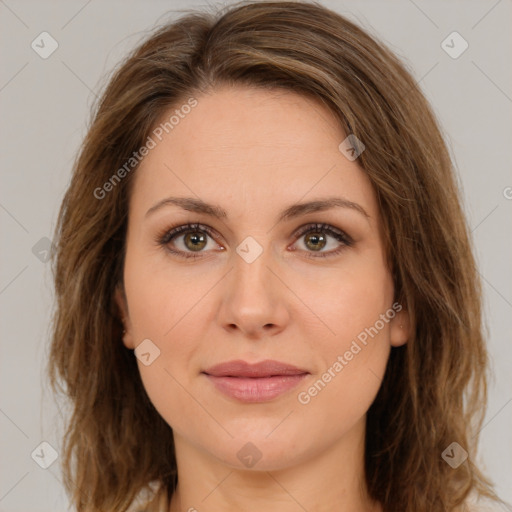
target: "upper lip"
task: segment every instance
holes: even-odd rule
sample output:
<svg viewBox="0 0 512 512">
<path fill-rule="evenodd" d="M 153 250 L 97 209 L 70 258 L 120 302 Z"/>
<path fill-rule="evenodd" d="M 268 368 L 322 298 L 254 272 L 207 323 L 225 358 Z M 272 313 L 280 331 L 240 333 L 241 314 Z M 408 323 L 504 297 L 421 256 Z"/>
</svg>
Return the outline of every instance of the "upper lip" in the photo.
<svg viewBox="0 0 512 512">
<path fill-rule="evenodd" d="M 242 360 L 234 360 L 218 364 L 207 369 L 202 372 L 211 376 L 222 377 L 260 377 L 282 376 L 297 375 L 309 373 L 308 371 L 289 364 L 273 360 L 266 360 L 252 364 Z"/>
</svg>

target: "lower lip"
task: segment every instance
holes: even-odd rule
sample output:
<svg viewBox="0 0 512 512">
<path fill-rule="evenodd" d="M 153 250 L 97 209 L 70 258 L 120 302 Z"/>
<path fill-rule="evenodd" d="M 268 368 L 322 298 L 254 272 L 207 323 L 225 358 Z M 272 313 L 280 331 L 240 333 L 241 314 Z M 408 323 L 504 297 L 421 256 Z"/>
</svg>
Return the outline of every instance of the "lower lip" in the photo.
<svg viewBox="0 0 512 512">
<path fill-rule="evenodd" d="M 205 374 L 218 390 L 228 396 L 243 402 L 252 403 L 269 401 L 296 387 L 308 374 L 255 378 L 233 377 L 218 377 Z"/>
</svg>

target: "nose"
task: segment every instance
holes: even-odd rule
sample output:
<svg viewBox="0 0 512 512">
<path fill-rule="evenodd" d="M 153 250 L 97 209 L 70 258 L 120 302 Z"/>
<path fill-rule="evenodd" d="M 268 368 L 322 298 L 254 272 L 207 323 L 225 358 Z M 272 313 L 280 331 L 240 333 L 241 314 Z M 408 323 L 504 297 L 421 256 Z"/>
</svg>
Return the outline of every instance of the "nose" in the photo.
<svg viewBox="0 0 512 512">
<path fill-rule="evenodd" d="M 223 286 L 221 304 L 219 314 L 219 320 L 223 328 L 231 333 L 238 331 L 246 337 L 252 339 L 259 339 L 277 334 L 283 330 L 289 321 L 289 310 L 286 301 L 287 288 L 277 276 L 279 272 L 272 263 L 270 251 L 266 250 L 255 260 L 249 263 L 237 254 L 233 254 L 233 267 L 226 277 Z"/>
</svg>

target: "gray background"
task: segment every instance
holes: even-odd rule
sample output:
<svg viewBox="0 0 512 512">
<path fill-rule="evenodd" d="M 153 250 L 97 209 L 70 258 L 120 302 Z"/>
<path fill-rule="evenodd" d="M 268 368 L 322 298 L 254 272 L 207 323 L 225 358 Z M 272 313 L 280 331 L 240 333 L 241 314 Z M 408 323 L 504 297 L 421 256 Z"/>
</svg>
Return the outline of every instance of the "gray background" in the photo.
<svg viewBox="0 0 512 512">
<path fill-rule="evenodd" d="M 170 11 L 201 5 L 205 2 L 157 1 L 43 1 L 0 0 L 0 32 L 2 65 L 0 71 L 1 155 L 2 163 L 0 203 L 1 247 L 0 294 L 1 316 L 0 403 L 0 511 L 51 511 L 68 509 L 57 462 L 43 470 L 30 456 L 43 440 L 58 449 L 62 432 L 58 410 L 41 371 L 47 354 L 52 294 L 50 267 L 44 261 L 45 237 L 51 238 L 61 198 L 68 183 L 73 159 L 85 132 L 92 101 L 106 81 L 105 74 L 156 24 L 175 16 Z M 489 409 L 482 433 L 480 458 L 502 498 L 512 502 L 512 348 L 510 336 L 512 323 L 512 275 L 510 271 L 512 222 L 511 129 L 511 0 L 485 1 L 325 1 L 321 3 L 349 17 L 389 45 L 403 60 L 415 76 L 439 118 L 459 173 L 484 285 L 486 318 L 494 378 L 490 385 Z M 42 59 L 30 45 L 45 30 L 58 42 L 58 48 L 48 59 Z M 458 31 L 470 46 L 455 60 L 440 45 L 451 32 Z"/>
</svg>

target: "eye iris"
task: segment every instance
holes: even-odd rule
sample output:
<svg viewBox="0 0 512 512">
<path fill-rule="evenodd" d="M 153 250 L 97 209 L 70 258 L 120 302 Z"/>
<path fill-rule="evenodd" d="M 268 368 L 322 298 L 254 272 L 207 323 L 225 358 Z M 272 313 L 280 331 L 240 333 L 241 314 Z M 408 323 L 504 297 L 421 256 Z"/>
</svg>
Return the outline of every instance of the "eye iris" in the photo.
<svg viewBox="0 0 512 512">
<path fill-rule="evenodd" d="M 187 248 L 193 251 L 199 251 L 205 247 L 206 241 L 206 237 L 204 234 L 197 232 L 191 232 L 186 234 L 184 238 L 184 242 Z M 188 242 L 192 242 L 192 245 L 189 245 Z M 201 244 L 203 245 L 198 245 L 198 243 Z"/>
<path fill-rule="evenodd" d="M 308 247 L 309 248 L 315 251 L 319 250 L 325 247 L 326 243 L 326 238 L 323 234 L 319 233 L 315 233 L 311 232 L 313 233 L 308 233 L 306 236 L 305 242 Z M 309 244 L 312 240 L 313 244 L 313 246 L 309 245 Z M 318 242 L 321 242 L 321 245 L 318 245 Z"/>
</svg>

